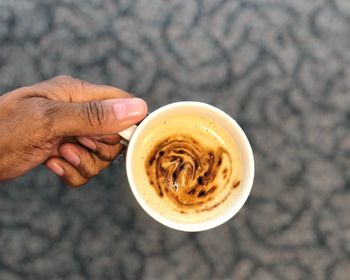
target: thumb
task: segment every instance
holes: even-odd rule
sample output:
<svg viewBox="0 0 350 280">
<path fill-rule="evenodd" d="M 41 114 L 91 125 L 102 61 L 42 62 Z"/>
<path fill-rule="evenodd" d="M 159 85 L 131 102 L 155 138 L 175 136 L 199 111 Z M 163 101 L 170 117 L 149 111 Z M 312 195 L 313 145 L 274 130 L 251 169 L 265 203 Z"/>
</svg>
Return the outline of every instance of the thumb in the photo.
<svg viewBox="0 0 350 280">
<path fill-rule="evenodd" d="M 142 120 L 147 115 L 147 105 L 144 100 L 137 98 L 127 98 L 123 99 L 113 99 L 87 102 L 83 103 L 62 102 L 50 101 L 52 107 L 49 109 L 51 117 L 53 130 L 57 136 L 89 136 L 109 134 L 113 134 L 121 131 Z"/>
</svg>

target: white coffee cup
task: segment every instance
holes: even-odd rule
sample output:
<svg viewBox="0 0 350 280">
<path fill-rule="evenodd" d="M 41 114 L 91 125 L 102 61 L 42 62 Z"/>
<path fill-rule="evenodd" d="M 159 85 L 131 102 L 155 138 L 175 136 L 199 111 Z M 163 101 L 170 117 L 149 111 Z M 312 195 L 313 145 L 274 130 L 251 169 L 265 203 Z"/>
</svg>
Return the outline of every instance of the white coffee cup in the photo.
<svg viewBox="0 0 350 280">
<path fill-rule="evenodd" d="M 128 146 L 126 160 L 126 167 L 128 180 L 132 191 L 136 199 L 143 209 L 154 219 L 164 225 L 177 230 L 189 232 L 194 232 L 207 230 L 218 226 L 224 223 L 233 217 L 243 206 L 249 195 L 253 184 L 254 174 L 254 160 L 251 146 L 244 132 L 234 119 L 220 109 L 205 103 L 190 101 L 183 101 L 169 104 L 158 109 L 151 113 L 143 120 L 139 126 L 133 126 L 126 130 L 119 133 L 125 140 L 129 141 Z M 218 215 L 210 219 L 201 222 L 193 223 L 183 223 L 171 220 L 163 216 L 150 206 L 143 198 L 139 192 L 134 179 L 132 164 L 135 148 L 142 139 L 138 137 L 153 126 L 157 125 L 167 114 L 175 112 L 181 114 L 188 112 L 192 113 L 197 111 L 200 115 L 203 113 L 214 121 L 220 124 L 233 138 L 237 145 L 240 152 L 242 163 L 242 176 L 239 190 L 237 195 L 227 207 Z"/>
</svg>

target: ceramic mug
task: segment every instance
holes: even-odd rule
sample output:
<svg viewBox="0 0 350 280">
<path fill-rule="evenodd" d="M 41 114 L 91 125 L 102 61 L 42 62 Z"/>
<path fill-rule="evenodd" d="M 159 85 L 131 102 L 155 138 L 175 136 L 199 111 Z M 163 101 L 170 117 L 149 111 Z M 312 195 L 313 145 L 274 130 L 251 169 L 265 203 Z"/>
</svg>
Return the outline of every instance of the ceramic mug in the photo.
<svg viewBox="0 0 350 280">
<path fill-rule="evenodd" d="M 249 195 L 253 184 L 254 174 L 254 160 L 251 146 L 244 132 L 234 119 L 221 110 L 211 105 L 204 103 L 192 101 L 184 101 L 169 104 L 158 109 L 151 113 L 137 126 L 133 126 L 119 133 L 128 143 L 126 162 L 127 177 L 132 191 L 136 199 L 142 208 L 154 219 L 164 225 L 177 230 L 191 232 L 204 231 L 220 225 L 232 218 L 243 206 Z M 218 123 L 232 136 L 238 147 L 242 162 L 242 176 L 239 190 L 237 194 L 230 203 L 221 213 L 214 217 L 201 222 L 191 223 L 183 223 L 169 219 L 163 216 L 154 209 L 143 198 L 139 192 L 134 179 L 134 171 L 131 165 L 135 156 L 135 148 L 143 138 L 139 135 L 144 135 L 150 128 L 157 125 L 165 117 L 169 114 L 185 114 L 188 112 L 197 112 L 200 114 L 204 114 L 214 121 Z"/>
</svg>

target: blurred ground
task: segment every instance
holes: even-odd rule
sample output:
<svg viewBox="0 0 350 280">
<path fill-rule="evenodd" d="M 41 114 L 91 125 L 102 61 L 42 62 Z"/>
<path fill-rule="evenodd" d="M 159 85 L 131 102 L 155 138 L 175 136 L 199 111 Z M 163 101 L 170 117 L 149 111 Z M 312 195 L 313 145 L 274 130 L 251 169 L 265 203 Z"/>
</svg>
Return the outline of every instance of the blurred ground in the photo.
<svg viewBox="0 0 350 280">
<path fill-rule="evenodd" d="M 70 190 L 42 167 L 21 178 L 0 185 L 0 279 L 279 279 L 349 279 L 350 269 L 350 2 L 346 0 L 283 1 L 265 0 L 234 1 L 224 0 L 191 1 L 129 0 L 0 0 L 0 93 L 61 74 L 67 74 L 94 82 L 112 84 L 133 92 L 147 100 L 152 110 L 170 102 L 184 100 L 204 101 L 221 108 L 238 120 L 250 138 L 255 152 L 256 178 L 252 193 L 247 203 L 238 215 L 225 225 L 210 231 L 196 234 L 176 232 L 157 224 L 141 210 L 132 196 L 126 181 L 124 164 L 121 159 L 81 190 Z"/>
</svg>

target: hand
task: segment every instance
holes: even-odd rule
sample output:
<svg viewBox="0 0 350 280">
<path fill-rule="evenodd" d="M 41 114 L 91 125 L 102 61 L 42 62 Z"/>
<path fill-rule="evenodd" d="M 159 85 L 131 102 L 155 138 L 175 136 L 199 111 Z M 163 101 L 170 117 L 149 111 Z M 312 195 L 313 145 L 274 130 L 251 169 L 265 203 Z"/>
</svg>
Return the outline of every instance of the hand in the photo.
<svg viewBox="0 0 350 280">
<path fill-rule="evenodd" d="M 47 81 L 15 90 L 0 97 L 0 180 L 10 179 L 22 175 L 33 168 L 43 163 L 51 170 L 61 177 L 69 184 L 73 186 L 80 186 L 86 182 L 110 164 L 113 159 L 120 153 L 124 146 L 119 143 L 120 139 L 117 133 L 138 122 L 144 118 L 147 112 L 147 104 L 141 99 L 132 97 L 127 93 L 117 88 L 100 85 L 95 85 L 66 76 L 60 76 Z"/>
</svg>

